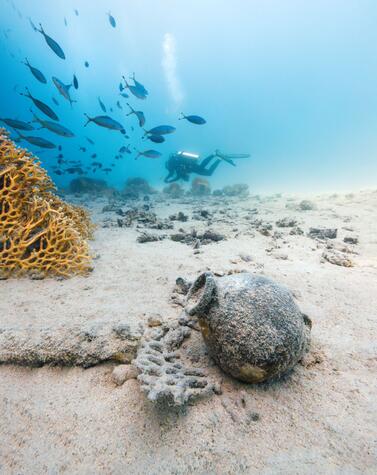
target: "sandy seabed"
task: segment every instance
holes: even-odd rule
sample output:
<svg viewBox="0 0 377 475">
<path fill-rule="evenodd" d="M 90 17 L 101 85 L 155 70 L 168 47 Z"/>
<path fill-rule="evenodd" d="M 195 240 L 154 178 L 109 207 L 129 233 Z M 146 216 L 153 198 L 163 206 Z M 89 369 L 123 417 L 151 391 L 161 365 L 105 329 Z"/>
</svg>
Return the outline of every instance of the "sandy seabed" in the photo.
<svg viewBox="0 0 377 475">
<path fill-rule="evenodd" d="M 162 241 L 137 243 L 141 228 L 117 226 L 118 214 L 102 212 L 106 198 L 84 199 L 99 224 L 92 247 L 96 256 L 94 270 L 88 277 L 77 277 L 67 280 L 9 280 L 0 282 L 0 328 L 23 327 L 34 334 L 46 327 L 102 320 L 124 321 L 135 331 L 145 324 L 149 316 L 159 314 L 163 320 L 177 317 L 182 310 L 171 297 L 176 278 L 182 276 L 191 279 L 203 271 L 211 270 L 219 274 L 244 271 L 262 274 L 290 287 L 299 306 L 313 320 L 311 352 L 293 372 L 279 381 L 258 386 L 238 383 L 214 368 L 208 370 L 221 380 L 222 393 L 198 401 L 182 412 L 172 411 L 159 412 L 146 398 L 135 379 L 117 387 L 111 377 L 115 363 L 108 362 L 87 369 L 49 366 L 34 368 L 6 364 L 0 365 L 0 474 L 7 474 L 272 474 L 371 474 L 377 471 L 377 192 L 366 191 L 347 195 L 319 195 L 310 197 L 317 209 L 304 211 L 297 206 L 303 197 L 283 195 L 247 199 L 151 200 L 152 209 L 162 219 L 182 210 L 190 219 L 186 222 L 174 222 L 175 230 L 147 231 L 168 236 Z M 206 209 L 215 216 L 210 227 L 226 236 L 226 240 L 201 246 L 195 251 L 192 246 L 170 240 L 169 235 L 179 229 L 207 229 L 209 223 L 192 219 L 194 209 Z M 337 239 L 323 241 L 307 236 L 310 227 L 338 228 Z M 336 265 L 323 258 L 333 248 L 353 264 L 352 268 Z M 294 218 L 305 234 L 290 234 L 291 228 L 280 228 L 274 223 L 284 217 Z M 344 237 L 358 238 L 358 244 L 344 244 Z M 272 223 L 272 230 L 262 226 Z"/>
</svg>

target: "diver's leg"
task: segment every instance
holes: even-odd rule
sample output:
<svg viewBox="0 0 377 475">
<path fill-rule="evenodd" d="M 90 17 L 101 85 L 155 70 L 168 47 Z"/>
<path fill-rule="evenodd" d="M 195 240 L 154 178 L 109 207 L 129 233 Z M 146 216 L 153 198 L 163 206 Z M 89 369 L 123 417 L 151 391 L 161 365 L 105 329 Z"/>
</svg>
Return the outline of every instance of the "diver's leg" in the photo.
<svg viewBox="0 0 377 475">
<path fill-rule="evenodd" d="M 218 166 L 221 162 L 222 161 L 218 159 L 208 168 L 210 169 L 205 169 L 204 167 L 200 167 L 200 171 L 197 171 L 197 173 L 203 176 L 211 176 L 214 172 Z"/>
<path fill-rule="evenodd" d="M 212 159 L 216 157 L 216 155 L 214 154 L 211 155 L 202 160 L 199 166 L 202 168 L 206 167 Z"/>
</svg>

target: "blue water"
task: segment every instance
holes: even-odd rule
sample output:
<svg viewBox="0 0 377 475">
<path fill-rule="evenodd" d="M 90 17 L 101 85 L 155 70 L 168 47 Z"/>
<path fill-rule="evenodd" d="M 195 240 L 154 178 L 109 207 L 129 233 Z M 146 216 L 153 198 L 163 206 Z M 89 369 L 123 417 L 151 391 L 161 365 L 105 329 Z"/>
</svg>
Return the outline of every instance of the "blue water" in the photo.
<svg viewBox="0 0 377 475">
<path fill-rule="evenodd" d="M 210 180 L 214 187 L 237 182 L 248 182 L 254 191 L 346 190 L 374 186 L 377 182 L 377 4 L 376 0 L 267 0 L 191 0 L 186 2 L 177 0 L 102 1 L 84 0 L 0 0 L 0 116 L 31 120 L 30 101 L 18 94 L 28 86 L 32 94 L 52 107 L 58 115 L 61 123 L 76 134 L 76 138 L 61 138 L 45 130 L 34 133 L 63 146 L 64 159 L 91 163 L 91 154 L 96 153 L 104 168 L 116 163 L 111 174 L 88 172 L 89 176 L 106 179 L 113 186 L 121 187 L 129 176 L 143 176 L 156 186 L 162 186 L 166 172 L 164 164 L 169 154 L 177 150 L 186 150 L 199 153 L 203 158 L 217 148 L 225 152 L 252 154 L 250 159 L 238 160 L 236 168 L 222 162 Z M 145 102 L 131 96 L 129 101 L 136 109 L 145 111 L 147 129 L 164 123 L 176 126 L 177 130 L 161 145 L 141 140 L 142 133 L 134 116 L 126 117 L 127 100 L 120 97 L 118 87 L 122 75 L 129 77 L 134 72 L 150 93 Z M 124 125 L 131 139 L 127 140 L 118 132 L 103 129 L 92 123 L 85 127 L 85 112 L 92 116 L 103 114 L 96 99 L 99 95 L 108 109 L 108 114 Z M 119 160 L 113 160 L 120 147 L 127 144 L 139 150 L 151 148 L 161 151 L 162 157 L 155 160 L 143 157 L 135 161 L 135 152 Z M 40 159 L 60 187 L 65 187 L 75 175 L 54 176 L 53 169 L 59 151 L 42 152 Z M 75 72 L 79 82 L 79 90 L 72 89 L 73 107 L 59 94 L 51 79 L 54 75 L 65 83 L 70 83 Z M 33 31 L 28 16 L 37 26 L 41 22 L 45 31 L 58 42 L 65 52 L 66 60 L 60 59 L 48 46 L 40 33 Z M 49 79 L 45 85 L 38 82 L 21 62 L 25 57 Z M 208 122 L 204 125 L 195 125 L 178 119 L 180 112 L 202 115 Z M 117 23 L 116 29 L 111 26 L 107 14 L 110 10 Z M 86 142 L 86 136 L 95 141 L 95 147 Z M 116 100 L 121 101 L 123 112 L 116 107 Z M 41 149 L 20 142 L 34 151 Z M 86 154 L 79 151 L 80 145 L 87 148 Z M 58 100 L 59 106 L 53 105 L 52 96 Z"/>
</svg>

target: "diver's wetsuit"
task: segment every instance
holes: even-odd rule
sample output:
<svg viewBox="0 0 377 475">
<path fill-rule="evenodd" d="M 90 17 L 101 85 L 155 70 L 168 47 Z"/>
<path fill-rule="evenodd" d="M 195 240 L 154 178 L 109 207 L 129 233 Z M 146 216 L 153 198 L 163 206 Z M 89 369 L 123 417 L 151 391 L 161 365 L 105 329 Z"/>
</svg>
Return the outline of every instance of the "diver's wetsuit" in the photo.
<svg viewBox="0 0 377 475">
<path fill-rule="evenodd" d="M 169 172 L 168 176 L 164 180 L 165 183 L 171 183 L 177 181 L 181 179 L 187 181 L 189 180 L 189 174 L 194 173 L 203 176 L 211 176 L 220 163 L 221 159 L 217 159 L 208 169 L 206 167 L 212 159 L 216 157 L 216 155 L 212 154 L 198 163 L 198 160 L 187 157 L 180 155 L 174 155 L 170 157 L 166 164 L 166 168 L 167 168 Z"/>
</svg>

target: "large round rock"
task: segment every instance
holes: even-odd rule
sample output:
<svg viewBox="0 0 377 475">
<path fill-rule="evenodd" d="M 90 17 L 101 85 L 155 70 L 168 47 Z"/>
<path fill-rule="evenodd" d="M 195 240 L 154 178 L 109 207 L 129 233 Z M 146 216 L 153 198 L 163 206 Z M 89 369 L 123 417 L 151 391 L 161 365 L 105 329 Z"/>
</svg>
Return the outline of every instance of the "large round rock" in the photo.
<svg viewBox="0 0 377 475">
<path fill-rule="evenodd" d="M 266 277 L 244 273 L 216 278 L 210 273 L 204 273 L 198 277 L 192 286 L 187 297 L 186 311 L 189 315 L 198 317 L 202 333 L 212 357 L 225 372 L 240 380 L 252 383 L 258 383 L 274 377 L 280 376 L 294 367 L 308 349 L 311 325 L 310 319 L 302 313 L 295 303 L 289 290 Z"/>
</svg>

